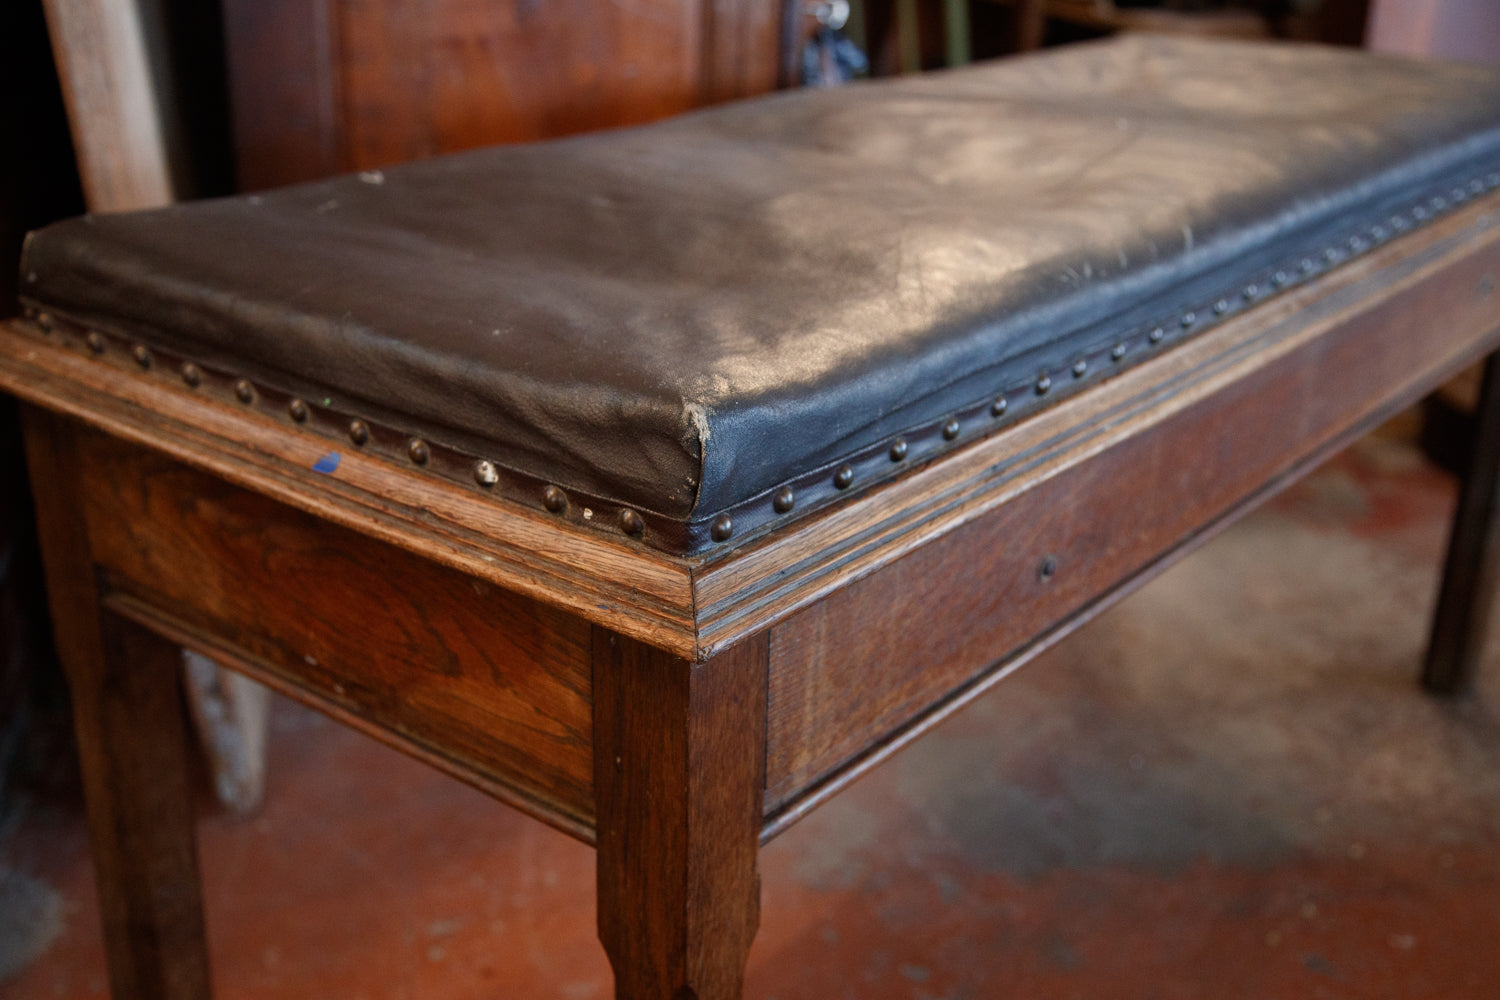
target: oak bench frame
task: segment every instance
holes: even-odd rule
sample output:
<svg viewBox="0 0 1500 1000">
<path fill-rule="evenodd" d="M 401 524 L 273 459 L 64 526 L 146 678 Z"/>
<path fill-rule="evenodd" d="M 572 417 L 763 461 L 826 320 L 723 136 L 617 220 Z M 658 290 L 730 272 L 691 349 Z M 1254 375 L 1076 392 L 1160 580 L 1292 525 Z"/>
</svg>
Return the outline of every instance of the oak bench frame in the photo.
<svg viewBox="0 0 1500 1000">
<path fill-rule="evenodd" d="M 347 451 L 332 475 L 313 470 L 329 446 L 286 421 L 205 397 L 163 373 L 145 376 L 128 358 L 93 354 L 69 326 L 33 316 L 0 328 L 0 389 L 20 397 L 58 650 L 71 684 L 113 993 L 118 999 L 208 997 L 210 989 L 180 698 L 179 645 L 210 656 L 597 846 L 599 930 L 622 1000 L 734 1000 L 759 918 L 758 847 L 861 773 L 1361 433 L 1500 345 L 1500 195 L 1488 197 L 1262 304 L 1087 391 L 829 509 L 699 557 L 673 557 L 375 457 Z M 1433 690 L 1460 690 L 1472 674 L 1494 579 L 1493 511 L 1500 450 L 1500 364 L 1487 364 L 1476 457 L 1463 488 L 1424 678 Z"/>
</svg>

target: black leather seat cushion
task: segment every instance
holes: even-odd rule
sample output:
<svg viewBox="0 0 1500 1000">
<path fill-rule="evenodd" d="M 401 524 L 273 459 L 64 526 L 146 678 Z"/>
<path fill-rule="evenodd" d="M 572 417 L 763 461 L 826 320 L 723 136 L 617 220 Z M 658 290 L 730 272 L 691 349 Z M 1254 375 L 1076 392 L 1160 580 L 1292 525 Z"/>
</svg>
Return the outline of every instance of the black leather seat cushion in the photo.
<svg viewBox="0 0 1500 1000">
<path fill-rule="evenodd" d="M 377 430 L 368 444 L 398 454 L 410 434 L 431 444 L 433 473 L 465 476 L 479 458 L 495 463 L 499 482 L 482 488 L 537 506 L 548 483 L 613 531 L 622 506 L 644 515 L 646 542 L 682 552 L 707 546 L 714 517 L 733 513 L 734 536 L 838 496 L 847 463 L 854 490 L 997 427 L 1500 184 L 1500 73 L 1488 69 L 1392 60 L 1346 50 L 1131 37 L 940 74 L 748 101 L 645 127 L 550 143 L 485 150 L 253 196 L 70 221 L 34 234 L 23 265 L 29 302 L 109 335 L 123 349 L 137 341 L 213 373 L 206 390 L 248 377 L 262 402 L 298 395 L 312 407 L 309 432 L 336 435 L 355 417 Z M 774 492 L 788 482 L 797 490 L 792 513 L 775 510 Z M 909 443 L 905 462 L 886 457 L 898 435 Z"/>
</svg>

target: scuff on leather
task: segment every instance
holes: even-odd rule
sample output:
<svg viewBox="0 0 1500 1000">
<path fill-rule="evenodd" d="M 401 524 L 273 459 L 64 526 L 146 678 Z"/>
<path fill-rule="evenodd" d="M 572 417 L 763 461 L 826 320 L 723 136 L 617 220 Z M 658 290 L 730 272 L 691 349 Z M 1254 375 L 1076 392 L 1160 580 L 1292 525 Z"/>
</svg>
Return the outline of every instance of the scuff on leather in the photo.
<svg viewBox="0 0 1500 1000">
<path fill-rule="evenodd" d="M 702 482 L 705 472 L 704 461 L 708 451 L 711 435 L 711 410 L 704 406 L 693 402 L 686 402 L 683 407 L 683 414 L 686 430 L 684 444 L 690 455 L 695 455 L 698 460 L 697 476 L 684 482 L 688 495 L 695 504 L 697 497 L 697 485 Z"/>
</svg>

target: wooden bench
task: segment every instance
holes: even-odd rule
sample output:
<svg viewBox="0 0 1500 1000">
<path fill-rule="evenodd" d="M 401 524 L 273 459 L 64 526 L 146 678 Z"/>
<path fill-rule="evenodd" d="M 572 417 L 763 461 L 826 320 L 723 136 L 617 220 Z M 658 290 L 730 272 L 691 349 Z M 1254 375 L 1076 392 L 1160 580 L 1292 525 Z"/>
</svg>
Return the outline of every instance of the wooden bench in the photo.
<svg viewBox="0 0 1500 1000">
<path fill-rule="evenodd" d="M 861 773 L 1276 489 L 1500 343 L 1500 74 L 1311 49 L 1126 39 L 937 77 L 752 101 L 642 129 L 448 158 L 254 197 L 71 221 L 34 236 L 22 268 L 28 315 L 0 331 L 0 386 L 21 398 L 58 646 L 71 682 L 116 997 L 202 997 L 209 989 L 179 699 L 178 645 L 215 658 L 598 846 L 599 929 L 623 999 L 736 998 L 758 918 L 757 848 Z M 1436 689 L 1460 688 L 1476 654 L 1489 588 L 1500 378 L 1489 364 L 1477 461 L 1465 485 L 1426 677 Z"/>
</svg>

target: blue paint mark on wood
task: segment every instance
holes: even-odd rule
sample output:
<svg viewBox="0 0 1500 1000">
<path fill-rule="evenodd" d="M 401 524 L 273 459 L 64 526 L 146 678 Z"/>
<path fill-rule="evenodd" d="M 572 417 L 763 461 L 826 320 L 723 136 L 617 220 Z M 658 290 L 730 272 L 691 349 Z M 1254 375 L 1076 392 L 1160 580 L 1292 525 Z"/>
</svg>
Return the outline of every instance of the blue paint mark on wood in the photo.
<svg viewBox="0 0 1500 1000">
<path fill-rule="evenodd" d="M 314 471 L 326 474 L 332 474 L 338 468 L 341 458 L 340 452 L 329 452 L 317 460 L 312 467 Z"/>
</svg>

